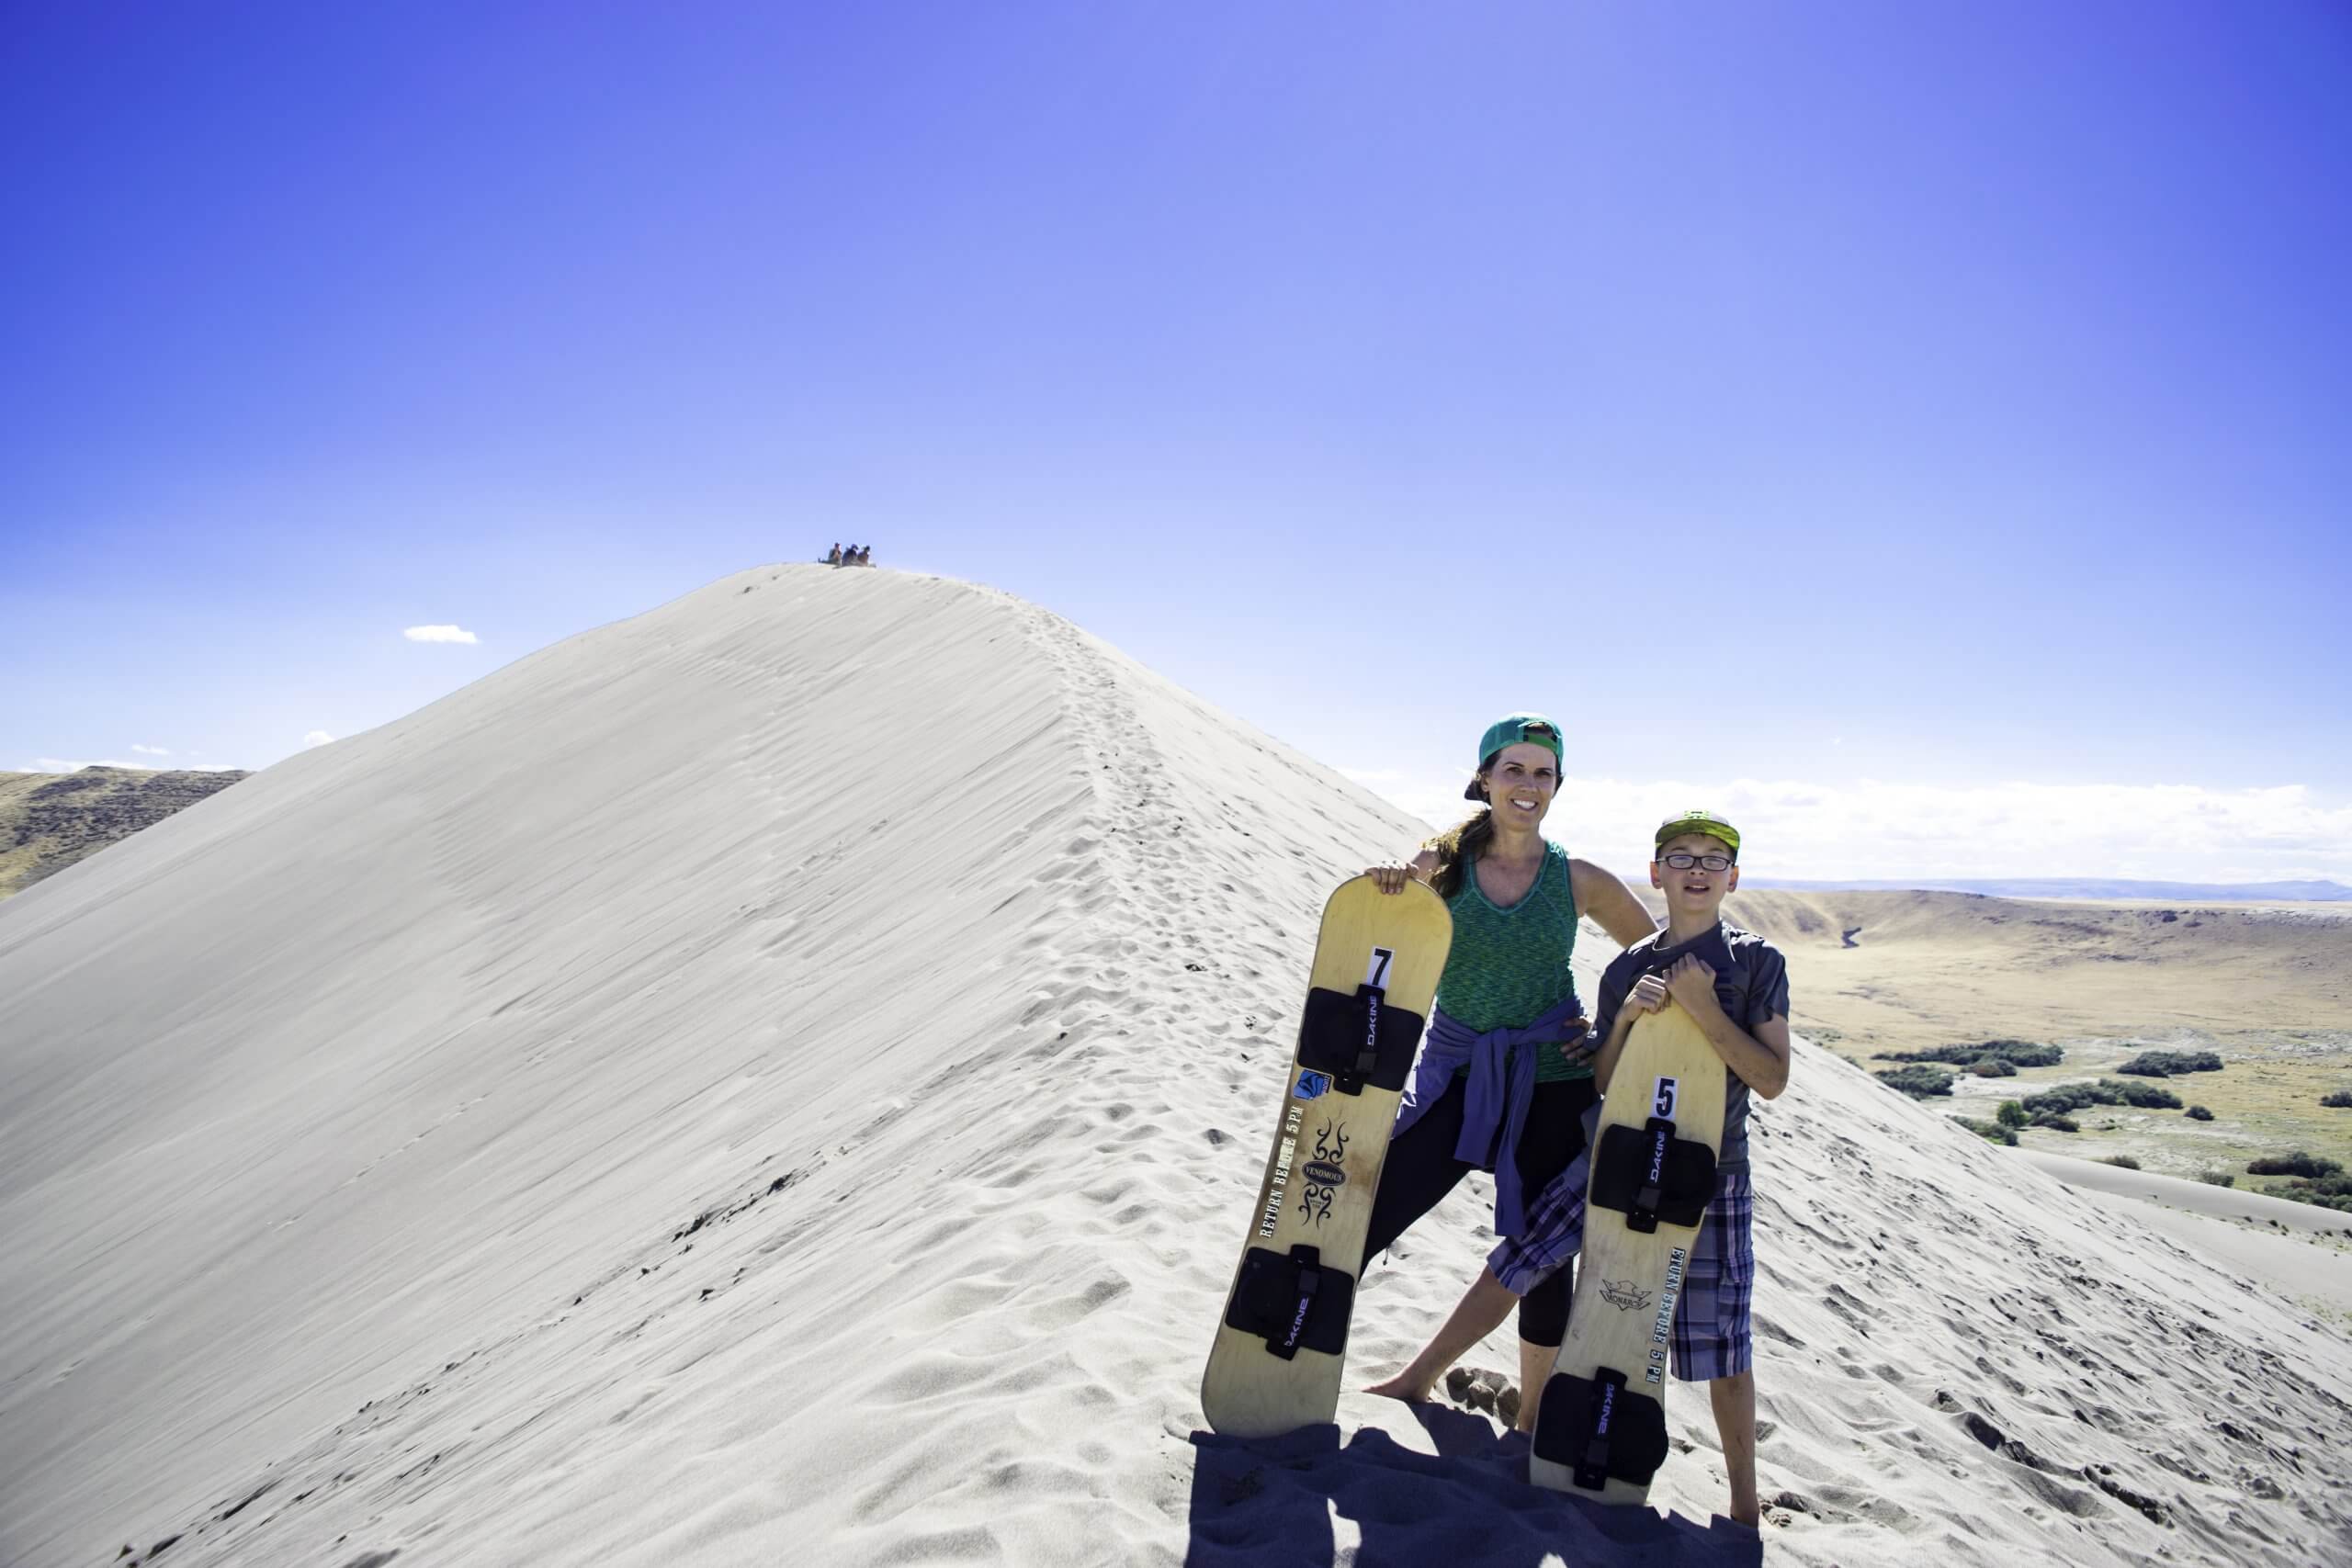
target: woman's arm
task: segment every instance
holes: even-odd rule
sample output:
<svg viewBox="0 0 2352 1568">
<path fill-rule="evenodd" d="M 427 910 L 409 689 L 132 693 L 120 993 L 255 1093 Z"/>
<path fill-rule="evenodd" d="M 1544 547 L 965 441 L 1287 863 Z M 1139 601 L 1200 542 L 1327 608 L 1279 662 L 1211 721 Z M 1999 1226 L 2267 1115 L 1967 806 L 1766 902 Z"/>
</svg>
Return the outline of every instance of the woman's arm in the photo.
<svg viewBox="0 0 2352 1568">
<path fill-rule="evenodd" d="M 1622 946 L 1628 946 L 1655 933 L 1657 923 L 1625 883 L 1606 869 L 1583 859 L 1570 859 L 1573 895 L 1578 910 L 1597 923 Z"/>
</svg>

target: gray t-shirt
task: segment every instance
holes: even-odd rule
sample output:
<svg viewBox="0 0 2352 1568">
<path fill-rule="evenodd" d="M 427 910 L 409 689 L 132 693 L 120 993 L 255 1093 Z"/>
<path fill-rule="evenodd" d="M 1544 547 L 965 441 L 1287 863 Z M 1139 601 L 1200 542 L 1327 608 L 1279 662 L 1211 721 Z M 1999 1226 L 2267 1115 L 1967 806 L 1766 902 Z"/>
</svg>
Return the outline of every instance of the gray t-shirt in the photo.
<svg viewBox="0 0 2352 1568">
<path fill-rule="evenodd" d="M 1600 981 L 1595 1023 L 1598 1037 L 1605 1041 L 1628 994 L 1643 976 L 1664 972 L 1684 956 L 1695 954 L 1713 969 L 1715 996 L 1728 1018 L 1751 1033 L 1770 1017 L 1789 1015 L 1789 988 L 1784 955 L 1760 937 L 1721 921 L 1713 928 L 1684 943 L 1664 948 L 1663 930 L 1630 946 L 1609 964 Z M 1718 1172 L 1748 1170 L 1747 1126 L 1750 1096 L 1747 1084 L 1726 1067 L 1727 1093 Z"/>
</svg>

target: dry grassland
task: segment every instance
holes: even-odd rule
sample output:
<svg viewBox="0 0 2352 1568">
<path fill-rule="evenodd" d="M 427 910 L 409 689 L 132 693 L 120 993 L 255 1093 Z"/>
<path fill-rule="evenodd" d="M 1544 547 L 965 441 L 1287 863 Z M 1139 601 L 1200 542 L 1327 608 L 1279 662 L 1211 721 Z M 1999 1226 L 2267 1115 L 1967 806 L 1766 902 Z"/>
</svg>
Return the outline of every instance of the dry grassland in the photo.
<svg viewBox="0 0 2352 1568">
<path fill-rule="evenodd" d="M 2352 1086 L 2352 909 L 2338 904 L 2171 905 L 2024 900 L 1944 892 L 1770 892 L 1733 895 L 1726 917 L 1773 940 L 1790 956 L 1795 1028 L 1871 1068 L 1879 1054 L 2010 1037 L 2062 1045 L 2065 1063 L 1998 1079 L 1956 1078 L 1954 1098 L 1929 1103 L 1987 1119 L 1999 1100 L 2104 1075 L 2143 1049 L 2213 1049 L 2226 1061 L 2225 1069 L 2152 1081 L 2215 1113 L 2212 1122 L 2191 1121 L 2181 1111 L 2098 1106 L 2078 1113 L 2081 1134 L 2029 1133 L 2030 1145 L 2095 1157 L 2129 1153 L 2151 1168 L 2191 1177 L 2209 1168 L 2237 1171 L 2241 1188 L 2259 1184 L 2243 1173 L 2247 1158 L 2301 1147 L 2352 1165 L 2352 1111 L 2321 1107 L 2321 1095 Z"/>
</svg>

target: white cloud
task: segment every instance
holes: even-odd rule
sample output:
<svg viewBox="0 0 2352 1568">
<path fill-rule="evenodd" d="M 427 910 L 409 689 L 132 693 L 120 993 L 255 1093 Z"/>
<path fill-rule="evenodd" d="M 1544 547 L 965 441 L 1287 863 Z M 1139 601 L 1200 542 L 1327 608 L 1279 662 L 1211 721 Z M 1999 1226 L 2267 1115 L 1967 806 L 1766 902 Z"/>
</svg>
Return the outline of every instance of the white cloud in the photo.
<svg viewBox="0 0 2352 1568">
<path fill-rule="evenodd" d="M 304 736 L 302 745 L 307 750 L 332 743 L 335 738 L 328 732 L 314 729 Z"/>
<path fill-rule="evenodd" d="M 402 634 L 408 640 L 425 643 L 452 643 L 470 645 L 479 643 L 476 634 L 454 625 L 430 625 L 407 627 Z"/>
<path fill-rule="evenodd" d="M 149 761 L 108 760 L 74 761 L 43 757 L 31 760 L 17 771 L 33 773 L 69 773 L 91 766 L 152 771 L 154 765 Z M 195 764 L 186 771 L 198 772 L 220 771 L 236 771 L 236 764 Z"/>
<path fill-rule="evenodd" d="M 133 742 L 130 749 L 134 753 L 150 756 L 167 757 L 173 754 L 168 750 Z"/>
<path fill-rule="evenodd" d="M 1896 784 L 1871 780 L 1835 785 L 1790 780 L 1640 781 L 1569 777 L 1546 820 L 1545 832 L 1572 850 L 1629 875 L 1647 861 L 1651 834 L 1660 819 L 1696 805 L 1718 810 L 1743 830 L 1743 864 L 1756 875 L 1804 879 L 1978 878 L 2057 876 L 2226 882 L 2323 878 L 2352 883 L 2352 802 L 2326 802 L 2301 784 L 2224 792 L 2195 785 L 2123 784 L 2053 784 L 2018 781 L 1962 785 Z M 1448 826 L 1467 812 L 1455 779 L 1391 780 L 1366 775 L 1362 782 L 1421 819 Z"/>
</svg>

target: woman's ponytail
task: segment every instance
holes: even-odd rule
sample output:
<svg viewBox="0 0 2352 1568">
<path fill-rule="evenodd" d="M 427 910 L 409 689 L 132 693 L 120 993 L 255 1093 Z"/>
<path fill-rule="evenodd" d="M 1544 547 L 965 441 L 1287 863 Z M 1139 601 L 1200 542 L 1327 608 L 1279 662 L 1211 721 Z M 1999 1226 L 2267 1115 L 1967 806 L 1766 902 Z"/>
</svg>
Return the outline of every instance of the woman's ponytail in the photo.
<svg viewBox="0 0 2352 1568">
<path fill-rule="evenodd" d="M 1450 900 L 1461 890 L 1465 866 L 1482 855 L 1492 840 L 1494 830 L 1491 807 L 1483 807 L 1453 828 L 1430 840 L 1427 847 L 1436 850 L 1441 859 L 1429 885 L 1440 897 Z"/>
</svg>

